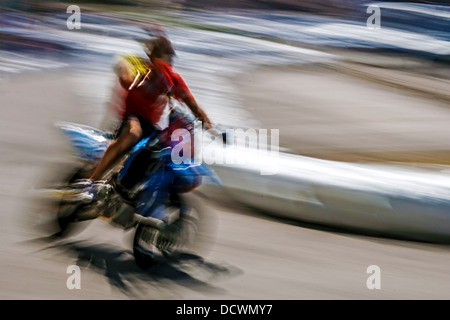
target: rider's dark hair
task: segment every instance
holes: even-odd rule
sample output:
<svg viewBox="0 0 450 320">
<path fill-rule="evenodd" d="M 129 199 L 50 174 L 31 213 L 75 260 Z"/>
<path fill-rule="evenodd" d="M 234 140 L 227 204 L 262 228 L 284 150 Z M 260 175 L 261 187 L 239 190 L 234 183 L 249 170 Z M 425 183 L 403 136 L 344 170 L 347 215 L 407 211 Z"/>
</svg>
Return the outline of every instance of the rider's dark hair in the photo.
<svg viewBox="0 0 450 320">
<path fill-rule="evenodd" d="M 152 43 L 153 46 L 151 54 L 153 57 L 160 58 L 164 55 L 167 54 L 171 55 L 175 55 L 175 51 L 172 44 L 170 40 L 163 36 L 159 36 L 153 40 Z"/>
</svg>

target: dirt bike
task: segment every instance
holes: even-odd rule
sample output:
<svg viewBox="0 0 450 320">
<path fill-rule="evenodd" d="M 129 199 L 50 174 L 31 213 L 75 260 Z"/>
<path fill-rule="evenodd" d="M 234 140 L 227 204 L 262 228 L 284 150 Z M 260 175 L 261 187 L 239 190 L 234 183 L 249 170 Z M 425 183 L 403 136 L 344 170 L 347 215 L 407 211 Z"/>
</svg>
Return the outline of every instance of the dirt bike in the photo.
<svg viewBox="0 0 450 320">
<path fill-rule="evenodd" d="M 101 158 L 108 146 L 113 141 L 114 135 L 109 132 L 80 124 L 65 122 L 56 125 L 69 140 L 79 162 L 77 168 L 65 178 L 61 185 L 51 190 L 53 196 L 57 201 L 56 219 L 60 230 L 53 236 L 64 237 L 73 233 L 78 222 L 95 219 L 101 217 L 108 219 L 112 225 L 127 230 L 134 227 L 133 253 L 137 265 L 145 270 L 155 264 L 155 255 L 158 251 L 166 257 L 174 257 L 201 242 L 207 220 L 205 207 L 190 193 L 184 194 L 177 191 L 183 184 L 196 183 L 202 178 L 202 183 L 220 184 L 220 180 L 213 170 L 205 164 L 176 164 L 171 159 L 172 146 L 161 143 L 160 134 L 144 138 L 128 153 L 116 167 L 107 173 L 102 181 L 98 181 L 93 185 L 95 198 L 88 197 L 84 188 L 77 187 L 75 182 L 79 179 L 85 177 Z"/>
</svg>

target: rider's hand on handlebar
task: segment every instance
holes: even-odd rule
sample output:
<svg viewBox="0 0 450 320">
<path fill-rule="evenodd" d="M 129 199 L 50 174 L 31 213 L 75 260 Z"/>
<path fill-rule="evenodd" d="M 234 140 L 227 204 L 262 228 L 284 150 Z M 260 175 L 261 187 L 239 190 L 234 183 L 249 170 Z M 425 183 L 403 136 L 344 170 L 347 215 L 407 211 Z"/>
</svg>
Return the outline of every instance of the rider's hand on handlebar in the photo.
<svg viewBox="0 0 450 320">
<path fill-rule="evenodd" d="M 203 128 L 204 130 L 208 130 L 215 129 L 215 126 L 208 121 L 203 121 Z"/>
</svg>

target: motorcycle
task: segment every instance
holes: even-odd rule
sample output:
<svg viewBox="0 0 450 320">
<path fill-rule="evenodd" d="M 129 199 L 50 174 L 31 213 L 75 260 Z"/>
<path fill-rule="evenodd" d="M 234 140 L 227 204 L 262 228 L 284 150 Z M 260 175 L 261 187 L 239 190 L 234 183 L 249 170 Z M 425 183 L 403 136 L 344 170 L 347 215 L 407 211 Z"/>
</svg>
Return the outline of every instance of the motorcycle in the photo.
<svg viewBox="0 0 450 320">
<path fill-rule="evenodd" d="M 113 226 L 126 230 L 134 227 L 133 253 L 136 264 L 144 270 L 155 264 L 155 256 L 158 252 L 169 258 L 173 258 L 199 244 L 207 226 L 207 211 L 200 201 L 191 192 L 185 193 L 179 192 L 181 186 L 188 184 L 222 183 L 214 171 L 205 164 L 185 163 L 177 164 L 170 158 L 174 145 L 161 142 L 161 133 L 157 133 L 138 142 L 129 153 L 125 155 L 118 165 L 105 174 L 104 179 L 93 184 L 95 198 L 91 198 L 84 188 L 77 185 L 76 181 L 87 176 L 101 158 L 106 149 L 114 139 L 114 135 L 110 132 L 75 123 L 61 122 L 56 125 L 69 140 L 79 164 L 74 171 L 66 177 L 61 185 L 51 190 L 52 196 L 57 199 L 56 220 L 59 230 L 54 236 L 59 238 L 71 235 L 78 230 L 78 222 L 92 220 L 101 217 L 110 221 Z M 179 117 L 176 113 L 171 119 Z"/>
</svg>

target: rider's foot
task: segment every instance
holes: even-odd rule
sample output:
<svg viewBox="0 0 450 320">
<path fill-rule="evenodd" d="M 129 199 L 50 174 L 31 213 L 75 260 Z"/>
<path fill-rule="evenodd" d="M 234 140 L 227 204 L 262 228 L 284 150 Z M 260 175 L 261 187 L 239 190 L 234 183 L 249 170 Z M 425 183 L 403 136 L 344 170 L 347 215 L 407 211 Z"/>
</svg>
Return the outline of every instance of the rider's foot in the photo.
<svg viewBox="0 0 450 320">
<path fill-rule="evenodd" d="M 78 189 L 83 189 L 88 188 L 94 184 L 94 180 L 90 179 L 79 179 L 77 180 L 71 184 L 71 187 Z"/>
<path fill-rule="evenodd" d="M 72 188 L 83 190 L 77 196 L 81 202 L 90 202 L 95 200 L 96 196 L 95 182 L 93 180 L 89 179 L 79 179 L 74 182 L 71 186 Z"/>
</svg>

